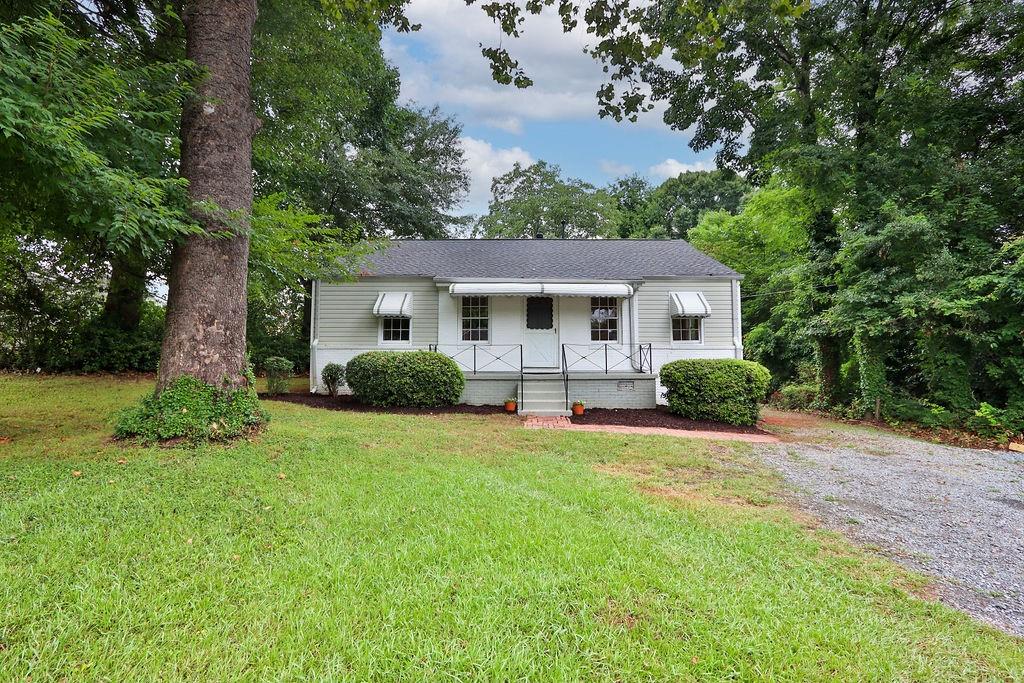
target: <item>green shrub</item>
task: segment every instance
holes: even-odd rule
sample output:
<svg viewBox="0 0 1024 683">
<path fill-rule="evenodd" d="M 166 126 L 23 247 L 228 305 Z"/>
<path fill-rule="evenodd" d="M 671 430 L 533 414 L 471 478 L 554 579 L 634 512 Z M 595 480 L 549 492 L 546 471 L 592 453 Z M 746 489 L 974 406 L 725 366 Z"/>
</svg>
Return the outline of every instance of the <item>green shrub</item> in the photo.
<svg viewBox="0 0 1024 683">
<path fill-rule="evenodd" d="M 967 421 L 967 427 L 972 431 L 980 435 L 998 440 L 1004 443 L 1008 441 L 1015 435 L 1024 433 L 1024 409 L 1007 408 L 1003 409 L 997 408 L 983 401 L 979 407 Z"/>
<path fill-rule="evenodd" d="M 115 372 L 136 371 L 151 372 L 156 370 L 159 359 L 164 327 L 164 309 L 147 300 L 143 305 L 141 318 L 137 330 L 125 331 L 105 325 L 101 317 L 94 318 L 80 331 L 73 351 L 68 357 L 68 369 L 90 372 L 107 371 Z"/>
<path fill-rule="evenodd" d="M 358 400 L 371 405 L 394 406 L 434 407 L 458 403 L 465 384 L 464 376 L 454 361 L 441 353 L 420 351 L 372 351 L 357 356 L 348 363 L 346 371 L 347 383 Z"/>
<path fill-rule="evenodd" d="M 115 427 L 115 435 L 119 438 L 136 438 L 144 442 L 150 442 L 181 438 L 191 441 L 228 439 L 253 431 L 270 418 L 261 407 L 252 383 L 247 387 L 236 389 L 217 388 L 191 376 L 182 376 L 175 380 L 159 394 L 155 393 L 143 399 L 140 405 L 128 408 L 119 413 Z"/>
<path fill-rule="evenodd" d="M 813 384 L 791 384 L 782 387 L 773 397 L 773 403 L 783 409 L 798 410 L 807 409 L 811 407 L 817 397 L 818 389 L 817 385 Z"/>
<path fill-rule="evenodd" d="M 771 380 L 769 371 L 759 364 L 749 361 L 726 359 L 689 359 L 670 362 L 662 367 L 660 373 L 661 384 L 665 387 L 670 411 L 689 419 L 717 421 L 737 425 L 754 425 L 758 419 L 760 402 L 764 400 Z"/>
<path fill-rule="evenodd" d="M 897 422 L 913 422 L 929 428 L 945 428 L 958 426 L 960 422 L 954 414 L 946 408 L 928 400 L 902 395 L 897 395 L 882 401 L 881 406 L 882 417 L 890 423 Z M 862 412 L 861 418 L 865 414 L 872 416 L 874 411 L 874 406 L 861 404 Z"/>
<path fill-rule="evenodd" d="M 328 391 L 331 396 L 337 396 L 340 385 L 345 382 L 346 369 L 343 365 L 336 363 L 327 363 L 324 367 L 321 373 L 321 378 Z"/>
<path fill-rule="evenodd" d="M 294 366 L 293 362 L 287 358 L 276 356 L 272 356 L 264 360 L 264 368 L 266 372 L 267 382 L 267 390 L 270 395 L 287 393 L 291 376 Z"/>
</svg>

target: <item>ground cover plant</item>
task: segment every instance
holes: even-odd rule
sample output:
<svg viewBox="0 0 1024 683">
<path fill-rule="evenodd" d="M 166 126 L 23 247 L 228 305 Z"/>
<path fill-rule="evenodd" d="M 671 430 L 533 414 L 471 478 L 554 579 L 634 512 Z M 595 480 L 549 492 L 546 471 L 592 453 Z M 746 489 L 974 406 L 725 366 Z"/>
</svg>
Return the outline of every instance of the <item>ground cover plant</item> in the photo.
<svg viewBox="0 0 1024 683">
<path fill-rule="evenodd" d="M 662 438 L 526 430 L 508 416 L 421 416 L 325 411 L 267 401 L 273 420 L 257 438 L 190 448 L 142 447 L 109 441 L 109 415 L 151 391 L 150 380 L 0 377 L 0 680 L 286 679 L 375 680 L 1011 680 L 1024 675 L 1022 643 L 904 591 L 918 585 L 911 576 L 800 523 L 780 503 L 772 477 L 754 465 L 745 446 Z"/>
</svg>

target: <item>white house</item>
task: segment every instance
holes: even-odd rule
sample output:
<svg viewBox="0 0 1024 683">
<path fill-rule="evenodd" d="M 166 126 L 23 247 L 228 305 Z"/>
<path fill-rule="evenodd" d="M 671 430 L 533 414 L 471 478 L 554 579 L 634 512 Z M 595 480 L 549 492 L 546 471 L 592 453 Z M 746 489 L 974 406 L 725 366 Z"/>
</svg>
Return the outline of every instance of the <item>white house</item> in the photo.
<svg viewBox="0 0 1024 683">
<path fill-rule="evenodd" d="M 436 350 L 454 359 L 466 375 L 463 403 L 496 404 L 517 395 L 521 413 L 562 414 L 573 400 L 582 400 L 590 407 L 652 407 L 663 400 L 656 374 L 666 361 L 685 358 L 741 358 L 740 285 L 741 275 L 680 240 L 464 240 L 399 240 L 373 255 L 355 282 L 314 282 L 311 333 L 310 390 L 320 391 L 320 372 L 328 362 L 343 363 L 368 350 Z"/>
</svg>

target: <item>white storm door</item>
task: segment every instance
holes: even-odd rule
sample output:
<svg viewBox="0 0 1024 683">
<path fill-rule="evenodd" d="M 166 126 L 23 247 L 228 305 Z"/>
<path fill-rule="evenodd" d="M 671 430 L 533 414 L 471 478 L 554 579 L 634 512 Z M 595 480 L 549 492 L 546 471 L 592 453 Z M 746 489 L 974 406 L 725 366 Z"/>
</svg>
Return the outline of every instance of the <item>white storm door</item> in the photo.
<svg viewBox="0 0 1024 683">
<path fill-rule="evenodd" d="M 525 308 L 525 326 L 524 367 L 555 368 L 560 366 L 557 326 L 557 306 L 553 297 L 527 297 Z"/>
</svg>

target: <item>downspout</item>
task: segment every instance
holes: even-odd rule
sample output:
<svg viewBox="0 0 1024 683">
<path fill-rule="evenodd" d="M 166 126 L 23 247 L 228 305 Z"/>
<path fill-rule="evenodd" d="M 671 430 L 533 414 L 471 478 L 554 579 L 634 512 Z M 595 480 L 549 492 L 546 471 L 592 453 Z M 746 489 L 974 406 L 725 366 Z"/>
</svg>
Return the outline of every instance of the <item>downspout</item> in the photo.
<svg viewBox="0 0 1024 683">
<path fill-rule="evenodd" d="M 633 288 L 633 292 L 629 299 L 629 322 L 630 342 L 631 346 L 636 344 L 638 351 L 635 362 L 630 353 L 630 359 L 631 367 L 638 372 L 642 371 L 642 364 L 640 363 L 639 342 L 636 337 L 636 331 L 638 327 L 637 320 L 638 311 L 636 305 L 636 298 L 639 287 L 643 283 L 634 283 Z"/>
<path fill-rule="evenodd" d="M 733 307 L 732 324 L 734 351 L 735 358 L 739 359 L 743 359 L 743 345 L 742 338 L 740 284 L 738 279 L 732 279 L 732 291 Z"/>
<path fill-rule="evenodd" d="M 318 343 L 317 328 L 318 306 L 318 297 L 319 289 L 317 280 L 313 280 L 312 284 L 311 299 L 310 330 L 310 378 L 310 393 L 316 393 L 318 386 L 316 379 L 316 355 Z"/>
</svg>

